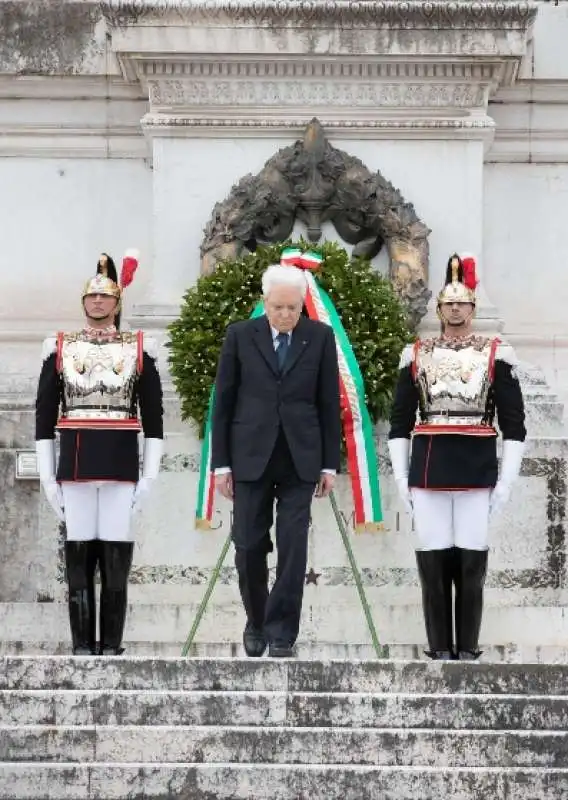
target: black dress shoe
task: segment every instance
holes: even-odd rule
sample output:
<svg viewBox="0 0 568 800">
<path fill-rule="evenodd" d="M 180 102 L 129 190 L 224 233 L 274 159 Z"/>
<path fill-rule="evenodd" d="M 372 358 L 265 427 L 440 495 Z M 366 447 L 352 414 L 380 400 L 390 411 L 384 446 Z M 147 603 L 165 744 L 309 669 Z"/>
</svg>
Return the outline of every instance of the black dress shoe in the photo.
<svg viewBox="0 0 568 800">
<path fill-rule="evenodd" d="M 269 646 L 269 657 L 278 658 L 291 658 L 295 656 L 295 652 L 294 647 L 284 643 L 272 642 Z"/>
<path fill-rule="evenodd" d="M 125 652 L 125 648 L 119 647 L 101 647 L 99 653 L 102 656 L 121 656 Z"/>
<path fill-rule="evenodd" d="M 267 644 L 266 639 L 262 631 L 251 628 L 246 628 L 243 634 L 243 642 L 246 654 L 250 657 L 261 657 L 265 652 Z"/>
<path fill-rule="evenodd" d="M 458 660 L 463 661 L 474 661 L 478 660 L 482 653 L 482 651 L 459 651 L 458 656 Z"/>
<path fill-rule="evenodd" d="M 429 658 L 433 660 L 454 660 L 453 654 L 449 651 L 435 650 L 437 651 L 424 651 Z"/>
<path fill-rule="evenodd" d="M 73 649 L 73 656 L 90 656 L 95 655 L 95 651 L 87 647 L 77 647 Z"/>
</svg>

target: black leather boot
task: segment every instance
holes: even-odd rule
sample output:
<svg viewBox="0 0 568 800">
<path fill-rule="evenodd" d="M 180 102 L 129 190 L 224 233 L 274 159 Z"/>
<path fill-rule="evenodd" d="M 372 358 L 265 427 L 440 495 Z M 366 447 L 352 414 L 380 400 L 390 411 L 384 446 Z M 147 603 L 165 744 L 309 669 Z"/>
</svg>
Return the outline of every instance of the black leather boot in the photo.
<svg viewBox="0 0 568 800">
<path fill-rule="evenodd" d="M 131 568 L 134 544 L 130 542 L 99 541 L 99 565 L 101 580 L 100 609 L 100 647 L 99 651 L 101 655 L 121 655 L 125 650 L 121 647 L 127 608 L 127 589 L 129 573 Z"/>
<path fill-rule="evenodd" d="M 452 584 L 454 564 L 454 548 L 439 550 L 416 550 L 416 556 L 422 591 L 424 617 L 429 650 L 424 652 L 427 656 L 435 660 L 450 660 L 454 659 L 452 604 Z"/>
<path fill-rule="evenodd" d="M 68 603 L 73 652 L 74 655 L 93 655 L 96 651 L 95 631 L 96 625 L 96 614 L 94 588 L 94 577 L 97 561 L 97 541 L 65 541 L 65 556 L 68 587 Z"/>
<path fill-rule="evenodd" d="M 483 609 L 483 592 L 487 571 L 488 551 L 469 550 L 456 547 L 456 564 L 454 580 L 456 589 L 455 609 L 457 656 L 459 660 L 477 660 L 481 654 L 479 647 L 479 636 L 481 625 Z"/>
</svg>

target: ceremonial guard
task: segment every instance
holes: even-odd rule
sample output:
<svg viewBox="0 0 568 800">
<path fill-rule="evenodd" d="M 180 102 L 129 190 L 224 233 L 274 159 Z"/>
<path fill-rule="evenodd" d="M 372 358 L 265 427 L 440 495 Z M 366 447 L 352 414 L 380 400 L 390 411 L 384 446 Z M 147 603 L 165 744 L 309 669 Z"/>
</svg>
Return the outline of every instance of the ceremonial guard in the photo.
<svg viewBox="0 0 568 800">
<path fill-rule="evenodd" d="M 127 586 L 133 552 L 132 513 L 157 478 L 162 454 L 163 426 L 162 391 L 157 366 L 155 345 L 139 332 L 121 332 L 117 326 L 121 308 L 122 289 L 131 282 L 137 266 L 137 253 L 129 252 L 123 259 L 120 284 L 113 260 L 104 253 L 99 260 L 96 274 L 85 286 L 81 299 L 87 323 L 80 331 L 60 334 L 44 341 L 43 360 L 36 399 L 36 446 L 40 481 L 48 501 L 66 529 L 65 554 L 71 634 L 74 654 L 120 655 L 127 605 Z M 100 641 L 97 649 L 94 578 L 98 566 L 101 582 L 99 625 Z M 138 435 L 142 429 L 145 438 L 142 471 L 140 475 Z M 55 457 L 55 431 L 59 432 L 59 459 Z"/>
<path fill-rule="evenodd" d="M 476 660 L 479 656 L 479 637 L 483 607 L 483 591 L 487 569 L 489 520 L 508 500 L 511 488 L 520 471 L 526 433 L 523 397 L 515 369 L 517 362 L 512 347 L 496 338 L 476 335 L 470 330 L 476 303 L 477 282 L 474 257 L 453 255 L 448 262 L 445 286 L 437 297 L 437 312 L 443 327 L 439 337 L 417 341 L 404 349 L 391 417 L 389 448 L 395 480 L 404 505 L 413 516 L 418 543 L 416 553 L 428 645 L 427 655 L 434 659 Z M 496 418 L 504 441 L 500 474 L 498 475 Z"/>
</svg>

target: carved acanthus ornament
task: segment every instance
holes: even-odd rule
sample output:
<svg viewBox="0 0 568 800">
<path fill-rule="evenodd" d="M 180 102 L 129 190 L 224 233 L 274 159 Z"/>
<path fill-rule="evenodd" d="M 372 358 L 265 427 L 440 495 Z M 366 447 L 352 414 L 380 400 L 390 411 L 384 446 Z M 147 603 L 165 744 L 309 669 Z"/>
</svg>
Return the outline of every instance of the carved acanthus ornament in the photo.
<svg viewBox="0 0 568 800">
<path fill-rule="evenodd" d="M 227 199 L 215 206 L 201 246 L 202 272 L 211 272 L 222 258 L 237 258 L 246 248 L 253 249 L 257 243 L 285 241 L 291 234 L 297 218 L 306 225 L 308 238 L 316 244 L 321 238 L 323 222 L 331 221 L 341 239 L 353 246 L 353 254 L 373 258 L 386 246 L 389 255 L 391 280 L 396 291 L 406 305 L 410 323 L 415 327 L 424 315 L 431 293 L 428 289 L 428 237 L 430 230 L 419 219 L 412 204 L 406 202 L 398 190 L 379 173 L 372 174 L 361 161 L 334 147 L 328 142 L 318 121 L 314 119 L 307 127 L 303 139 L 275 154 L 258 174 L 245 176 L 233 188 Z"/>
<path fill-rule="evenodd" d="M 268 25 L 331 23 L 344 25 L 379 25 L 395 28 L 453 27 L 466 28 L 475 24 L 480 28 L 503 28 L 524 29 L 535 15 L 535 3 L 529 0 L 231 0 L 104 0 L 101 4 L 107 17 L 116 23 L 145 22 L 156 19 L 200 23 L 219 23 Z"/>
</svg>

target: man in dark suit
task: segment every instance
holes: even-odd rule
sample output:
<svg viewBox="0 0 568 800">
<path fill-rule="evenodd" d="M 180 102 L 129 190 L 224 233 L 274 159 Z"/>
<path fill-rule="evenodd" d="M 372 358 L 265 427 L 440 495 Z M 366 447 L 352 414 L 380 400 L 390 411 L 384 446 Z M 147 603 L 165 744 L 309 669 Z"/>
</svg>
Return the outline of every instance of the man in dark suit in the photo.
<svg viewBox="0 0 568 800">
<path fill-rule="evenodd" d="M 307 287 L 303 272 L 295 267 L 276 265 L 265 270 L 262 284 L 266 316 L 232 324 L 228 329 L 218 365 L 212 435 L 212 461 L 218 492 L 234 501 L 233 536 L 240 591 L 247 617 L 243 640 L 248 656 L 261 657 L 269 644 L 269 656 L 291 657 L 299 629 L 307 556 L 307 542 L 312 496 L 325 497 L 331 492 L 339 465 L 341 436 L 338 363 L 334 336 L 331 327 L 301 315 Z M 278 558 L 275 582 L 269 594 L 267 555 L 273 549 L 270 533 L 275 499 L 277 504 L 275 534 Z"/>
</svg>

